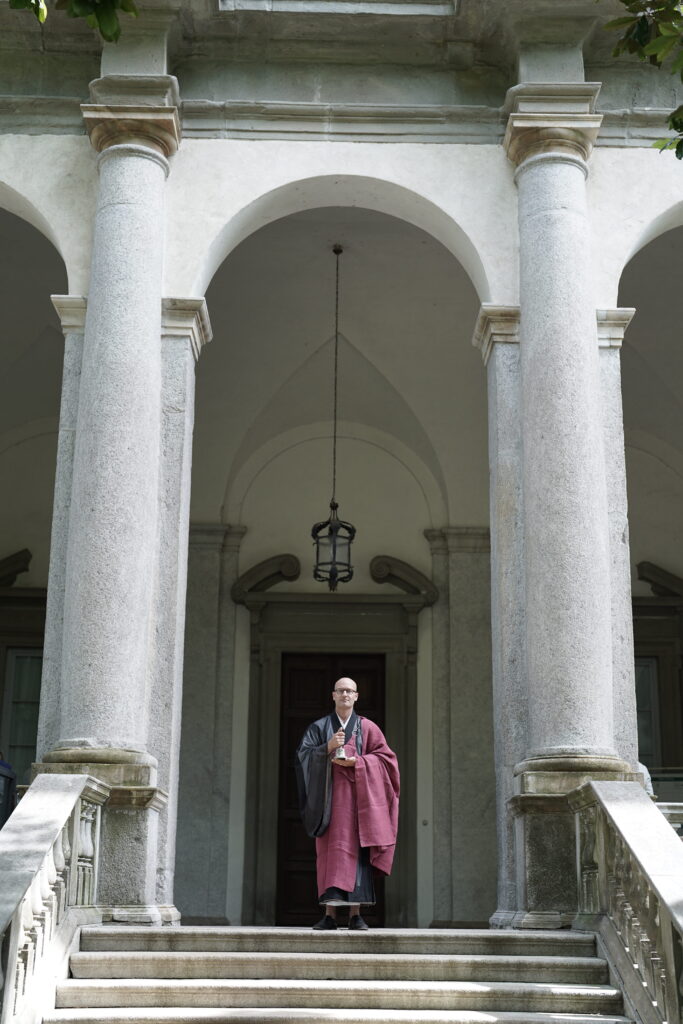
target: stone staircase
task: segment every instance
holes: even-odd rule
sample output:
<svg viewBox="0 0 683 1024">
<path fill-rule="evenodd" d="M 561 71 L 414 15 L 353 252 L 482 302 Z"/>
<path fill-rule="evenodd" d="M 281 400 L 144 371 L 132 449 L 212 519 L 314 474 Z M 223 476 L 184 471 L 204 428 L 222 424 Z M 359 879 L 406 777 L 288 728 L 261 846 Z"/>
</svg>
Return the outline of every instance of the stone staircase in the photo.
<svg viewBox="0 0 683 1024">
<path fill-rule="evenodd" d="M 71 956 L 71 977 L 57 985 L 56 1010 L 45 1018 L 45 1024 L 132 1024 L 220 1024 L 234 1022 L 369 1024 L 415 1022 L 474 1024 L 627 1024 L 620 991 L 609 984 L 608 965 L 596 955 L 595 938 L 589 933 L 482 930 L 384 930 L 350 933 L 345 929 L 324 933 L 288 928 L 170 928 L 93 927 L 82 930 L 80 951 Z"/>
</svg>

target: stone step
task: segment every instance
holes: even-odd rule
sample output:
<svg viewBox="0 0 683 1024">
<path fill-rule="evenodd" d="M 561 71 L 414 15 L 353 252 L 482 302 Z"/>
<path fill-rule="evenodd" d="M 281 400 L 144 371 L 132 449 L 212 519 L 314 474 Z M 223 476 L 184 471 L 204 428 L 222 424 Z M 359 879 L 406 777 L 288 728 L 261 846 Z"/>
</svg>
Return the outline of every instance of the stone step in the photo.
<svg viewBox="0 0 683 1024">
<path fill-rule="evenodd" d="M 94 1009 L 56 1010 L 44 1017 L 44 1024 L 634 1024 L 628 1018 L 621 1016 L 601 1016 L 567 1013 L 546 1013 L 458 1010 L 374 1010 L 350 1009 L 346 1011 L 320 1009 L 262 1008 L 247 1007 L 234 1009 L 185 1009 L 181 1008 L 137 1009 Z"/>
<path fill-rule="evenodd" d="M 349 955 L 341 953 L 263 953 L 257 956 L 251 953 L 146 952 L 127 952 L 84 952 L 73 954 L 70 961 L 72 977 L 79 979 L 105 978 L 110 979 L 347 979 L 349 975 Z M 352 971 L 355 980 L 493 981 L 549 982 L 583 984 L 602 984 L 608 981 L 607 963 L 595 957 L 558 957 L 536 956 L 374 954 L 368 953 L 354 960 Z"/>
<path fill-rule="evenodd" d="M 593 986 L 503 982 L 486 983 L 466 982 L 446 982 L 348 981 L 342 982 L 262 979 L 258 981 L 225 979 L 200 982 L 189 980 L 68 980 L 57 985 L 56 1008 L 157 1007 L 272 1008 L 321 1009 L 448 1010 L 452 1009 L 620 1015 L 622 1011 L 622 993 L 609 986 Z"/>
<path fill-rule="evenodd" d="M 323 953 L 430 954 L 561 956 L 592 957 L 595 953 L 595 939 L 592 933 L 561 931 L 515 931 L 500 929 L 381 929 L 364 932 L 350 932 L 345 929 L 327 932 L 315 932 L 307 928 L 243 927 L 236 928 L 222 927 L 135 928 L 122 926 L 84 927 L 81 938 L 81 950 L 89 952 L 104 951 L 142 951 L 288 953 Z"/>
</svg>

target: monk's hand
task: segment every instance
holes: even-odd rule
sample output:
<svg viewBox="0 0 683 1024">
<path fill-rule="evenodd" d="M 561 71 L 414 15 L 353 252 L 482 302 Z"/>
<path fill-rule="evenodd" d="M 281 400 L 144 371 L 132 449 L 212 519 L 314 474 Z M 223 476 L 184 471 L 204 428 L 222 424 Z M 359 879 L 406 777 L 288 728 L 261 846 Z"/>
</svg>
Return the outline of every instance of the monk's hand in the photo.
<svg viewBox="0 0 683 1024">
<path fill-rule="evenodd" d="M 338 749 L 344 746 L 345 738 L 345 734 L 344 729 L 340 728 L 327 743 L 328 754 L 334 755 Z"/>
</svg>

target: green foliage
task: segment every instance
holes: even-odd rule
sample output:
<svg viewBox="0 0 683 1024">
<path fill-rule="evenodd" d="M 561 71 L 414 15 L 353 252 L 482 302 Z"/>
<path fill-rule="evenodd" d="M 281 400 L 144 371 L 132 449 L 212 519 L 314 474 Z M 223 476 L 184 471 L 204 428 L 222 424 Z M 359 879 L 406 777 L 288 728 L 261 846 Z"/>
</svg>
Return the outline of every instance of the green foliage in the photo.
<svg viewBox="0 0 683 1024">
<path fill-rule="evenodd" d="M 105 41 L 116 42 L 121 34 L 119 15 L 121 11 L 137 17 L 138 11 L 134 0 L 56 0 L 55 8 L 66 12 L 69 17 L 84 18 L 91 27 L 97 30 Z M 45 22 L 48 13 L 45 0 L 9 0 L 10 7 L 16 9 L 24 9 L 32 11 L 40 23 Z"/>
<path fill-rule="evenodd" d="M 666 67 L 683 80 L 683 2 L 679 0 L 621 0 L 629 15 L 609 21 L 604 28 L 623 32 L 613 51 L 614 56 L 629 53 L 660 68 Z M 677 134 L 671 137 L 657 140 L 654 144 L 660 151 L 674 150 L 677 159 L 683 159 L 683 105 L 672 112 L 668 119 L 668 128 Z"/>
</svg>

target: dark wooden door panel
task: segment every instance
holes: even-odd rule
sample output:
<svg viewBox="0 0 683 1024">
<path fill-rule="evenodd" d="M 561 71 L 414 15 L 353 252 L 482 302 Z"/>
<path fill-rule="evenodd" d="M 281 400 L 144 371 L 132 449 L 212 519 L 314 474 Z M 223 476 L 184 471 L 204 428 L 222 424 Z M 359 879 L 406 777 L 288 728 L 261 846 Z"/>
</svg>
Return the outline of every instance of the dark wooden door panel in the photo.
<svg viewBox="0 0 683 1024">
<path fill-rule="evenodd" d="M 282 669 L 278 835 L 278 865 L 276 919 L 278 925 L 311 926 L 322 914 L 317 899 L 315 863 L 315 841 L 306 836 L 299 816 L 295 774 L 295 753 L 304 732 L 310 723 L 333 709 L 332 692 L 336 679 L 349 675 L 356 683 L 360 694 L 355 708 L 359 714 L 367 716 L 384 730 L 385 688 L 385 667 L 383 655 L 306 654 L 283 654 Z M 381 878 L 375 880 L 377 905 L 363 913 L 370 925 L 381 926 L 384 920 L 384 884 Z M 344 910 L 339 912 L 340 924 L 345 924 Z"/>
</svg>

